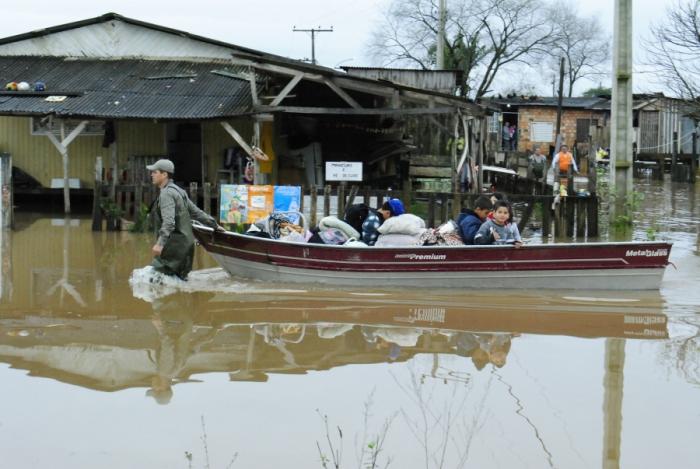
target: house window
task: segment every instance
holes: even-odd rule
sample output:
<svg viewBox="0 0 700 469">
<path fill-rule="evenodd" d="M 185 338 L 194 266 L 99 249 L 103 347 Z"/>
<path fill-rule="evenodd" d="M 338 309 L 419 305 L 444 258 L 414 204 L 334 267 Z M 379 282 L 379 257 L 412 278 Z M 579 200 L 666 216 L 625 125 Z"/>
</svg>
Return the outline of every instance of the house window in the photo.
<svg viewBox="0 0 700 469">
<path fill-rule="evenodd" d="M 532 142 L 549 143 L 554 141 L 554 124 L 551 122 L 530 122 L 530 141 Z"/>
<path fill-rule="evenodd" d="M 60 120 L 48 119 L 43 120 L 39 118 L 32 117 L 30 120 L 30 126 L 31 135 L 42 136 L 47 129 L 57 137 L 60 138 Z M 88 121 L 88 123 L 79 136 L 104 136 L 104 121 Z M 83 120 L 71 119 L 63 120 L 65 136 L 69 135 L 80 123 Z"/>
</svg>

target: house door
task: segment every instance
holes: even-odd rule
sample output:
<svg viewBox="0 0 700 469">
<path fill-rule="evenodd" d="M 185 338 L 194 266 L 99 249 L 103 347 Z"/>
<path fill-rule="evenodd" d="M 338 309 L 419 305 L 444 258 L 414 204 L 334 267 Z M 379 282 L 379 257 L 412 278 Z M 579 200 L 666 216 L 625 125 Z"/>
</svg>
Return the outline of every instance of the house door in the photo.
<svg viewBox="0 0 700 469">
<path fill-rule="evenodd" d="M 181 185 L 186 185 L 192 182 L 202 183 L 202 132 L 200 123 L 170 123 L 167 127 L 167 151 L 170 158 L 173 162 L 175 166 L 175 181 Z"/>
</svg>

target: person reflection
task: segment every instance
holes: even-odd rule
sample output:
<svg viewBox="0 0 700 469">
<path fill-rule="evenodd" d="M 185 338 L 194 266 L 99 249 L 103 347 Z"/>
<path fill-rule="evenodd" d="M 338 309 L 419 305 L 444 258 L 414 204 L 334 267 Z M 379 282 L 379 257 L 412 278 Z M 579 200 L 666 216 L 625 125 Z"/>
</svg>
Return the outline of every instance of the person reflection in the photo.
<svg viewBox="0 0 700 469">
<path fill-rule="evenodd" d="M 151 386 L 146 395 L 152 397 L 159 404 L 164 405 L 169 403 L 173 395 L 173 383 L 178 382 L 181 374 L 186 367 L 188 359 L 205 343 L 211 341 L 219 330 L 212 327 L 206 333 L 195 336 L 193 332 L 193 313 L 194 309 L 191 295 L 183 294 L 181 295 L 172 295 L 154 300 L 152 304 L 153 310 L 152 323 L 158 334 L 158 345 L 156 349 L 154 360 L 156 374 L 151 379 Z"/>
<path fill-rule="evenodd" d="M 453 347 L 459 355 L 471 358 L 475 368 L 479 371 L 483 369 L 490 363 L 498 368 L 502 368 L 506 363 L 506 359 L 511 347 L 511 339 L 520 334 L 502 333 L 489 334 L 466 332 L 461 332 L 452 338 L 453 343 Z"/>
<path fill-rule="evenodd" d="M 365 341 L 375 346 L 377 350 L 385 350 L 387 354 L 387 358 L 391 361 L 397 360 L 401 354 L 402 347 L 415 347 L 420 337 L 423 333 L 423 330 L 415 328 L 397 327 L 384 327 L 362 326 L 361 331 Z"/>
</svg>

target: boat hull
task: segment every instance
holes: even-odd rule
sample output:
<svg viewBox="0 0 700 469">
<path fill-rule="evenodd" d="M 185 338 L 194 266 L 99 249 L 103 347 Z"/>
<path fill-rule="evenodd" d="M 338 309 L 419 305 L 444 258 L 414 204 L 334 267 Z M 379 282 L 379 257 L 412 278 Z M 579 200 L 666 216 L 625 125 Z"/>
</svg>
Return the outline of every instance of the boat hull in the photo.
<svg viewBox="0 0 700 469">
<path fill-rule="evenodd" d="M 206 228 L 194 227 L 195 235 L 203 246 L 230 275 L 273 282 L 316 284 L 345 287 L 479 288 L 634 290 L 659 289 L 672 247 L 667 243 L 603 243 L 528 245 L 518 249 L 511 246 L 491 246 L 384 248 L 361 248 L 281 242 L 231 233 L 218 233 Z"/>
</svg>

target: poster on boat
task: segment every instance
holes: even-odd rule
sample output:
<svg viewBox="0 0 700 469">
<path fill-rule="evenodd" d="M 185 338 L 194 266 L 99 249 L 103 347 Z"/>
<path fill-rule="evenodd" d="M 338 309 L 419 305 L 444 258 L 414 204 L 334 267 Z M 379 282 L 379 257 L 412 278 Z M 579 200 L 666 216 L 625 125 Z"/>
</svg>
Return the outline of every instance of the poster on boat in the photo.
<svg viewBox="0 0 700 469">
<path fill-rule="evenodd" d="M 301 186 L 274 186 L 274 212 L 296 212 L 300 211 L 301 203 Z M 288 216 L 293 223 L 299 223 L 299 215 L 291 213 Z"/>
<path fill-rule="evenodd" d="M 267 217 L 274 210 L 274 187 L 270 185 L 252 185 L 248 187 L 248 202 L 246 223 L 253 223 L 259 219 Z"/>
<path fill-rule="evenodd" d="M 220 223 L 239 224 L 246 222 L 248 209 L 248 185 L 238 185 L 224 184 L 220 186 L 220 196 L 219 219 Z"/>
</svg>

